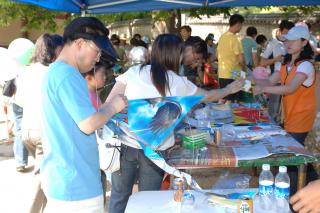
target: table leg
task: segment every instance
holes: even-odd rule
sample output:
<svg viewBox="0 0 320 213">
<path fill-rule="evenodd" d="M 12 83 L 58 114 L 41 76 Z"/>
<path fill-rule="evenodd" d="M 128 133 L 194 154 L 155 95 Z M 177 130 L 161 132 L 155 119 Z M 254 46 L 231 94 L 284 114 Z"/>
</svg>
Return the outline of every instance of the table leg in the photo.
<svg viewBox="0 0 320 213">
<path fill-rule="evenodd" d="M 297 190 L 298 190 L 302 189 L 305 185 L 306 183 L 306 169 L 308 167 L 304 164 L 300 165 L 298 167 L 298 181 Z"/>
</svg>

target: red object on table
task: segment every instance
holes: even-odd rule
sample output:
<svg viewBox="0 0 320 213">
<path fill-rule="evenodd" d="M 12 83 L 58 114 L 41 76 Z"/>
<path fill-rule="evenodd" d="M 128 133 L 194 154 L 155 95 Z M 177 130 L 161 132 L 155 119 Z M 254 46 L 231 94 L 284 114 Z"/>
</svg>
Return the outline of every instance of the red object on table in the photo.
<svg viewBox="0 0 320 213">
<path fill-rule="evenodd" d="M 204 66 L 204 73 L 203 80 L 204 86 L 213 86 L 213 88 L 217 88 L 219 87 L 218 82 L 213 76 L 213 69 L 211 63 L 205 63 Z"/>
</svg>

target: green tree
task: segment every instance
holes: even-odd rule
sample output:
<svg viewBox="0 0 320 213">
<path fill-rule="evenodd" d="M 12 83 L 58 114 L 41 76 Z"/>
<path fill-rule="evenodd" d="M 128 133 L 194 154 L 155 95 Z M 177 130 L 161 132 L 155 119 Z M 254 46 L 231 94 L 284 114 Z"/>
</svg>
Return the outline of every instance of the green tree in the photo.
<svg viewBox="0 0 320 213">
<path fill-rule="evenodd" d="M 22 4 L 7 0 L 0 0 L 0 26 L 7 26 L 15 20 L 21 20 L 21 28 L 20 33 L 21 31 L 23 37 L 28 37 L 28 31 L 32 29 L 44 30 L 51 32 L 55 32 L 57 29 L 56 17 L 60 16 L 61 17 L 66 17 L 70 16 L 63 13 L 54 11 L 50 11 L 39 7 L 27 4 Z"/>
<path fill-rule="evenodd" d="M 199 18 L 203 15 L 211 16 L 221 14 L 229 15 L 230 8 L 222 8 L 206 7 L 201 8 L 196 8 L 180 10 L 181 9 L 169 10 L 152 11 L 138 12 L 130 12 L 115 14 L 96 15 L 96 16 L 108 24 L 119 21 L 124 21 L 136 19 L 147 18 L 152 19 L 154 22 L 159 21 L 164 21 L 166 24 L 169 33 L 177 33 L 179 28 L 181 27 L 181 13 L 188 13 L 192 17 Z"/>
</svg>

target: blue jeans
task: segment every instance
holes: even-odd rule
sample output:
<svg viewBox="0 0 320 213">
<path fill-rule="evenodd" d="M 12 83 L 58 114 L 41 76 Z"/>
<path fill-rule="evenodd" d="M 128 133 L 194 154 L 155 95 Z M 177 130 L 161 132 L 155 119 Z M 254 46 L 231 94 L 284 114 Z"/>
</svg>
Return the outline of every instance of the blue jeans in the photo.
<svg viewBox="0 0 320 213">
<path fill-rule="evenodd" d="M 12 106 L 16 133 L 15 131 L 14 148 L 13 146 L 15 159 L 16 161 L 16 165 L 17 167 L 22 166 L 26 166 L 28 163 L 28 152 L 25 146 L 22 141 L 21 123 L 23 112 L 23 108 L 13 103 Z"/>
<path fill-rule="evenodd" d="M 132 188 L 136 180 L 138 180 L 139 191 L 160 190 L 162 181 L 164 174 L 163 170 L 157 166 L 144 155 L 143 150 L 136 149 L 122 144 L 121 149 L 120 166 L 120 170 L 113 173 L 111 179 L 112 185 L 111 196 L 109 206 L 109 213 L 124 213 L 129 197 L 132 193 Z"/>
</svg>

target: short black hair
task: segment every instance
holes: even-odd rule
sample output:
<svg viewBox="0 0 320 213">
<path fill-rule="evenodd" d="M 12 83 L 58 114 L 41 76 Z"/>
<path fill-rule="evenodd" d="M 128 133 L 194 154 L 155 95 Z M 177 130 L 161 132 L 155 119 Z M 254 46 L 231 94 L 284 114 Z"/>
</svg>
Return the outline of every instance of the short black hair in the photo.
<svg viewBox="0 0 320 213">
<path fill-rule="evenodd" d="M 264 42 L 268 40 L 267 39 L 265 35 L 261 34 L 259 34 L 256 38 L 256 40 L 257 44 L 261 44 L 260 45 Z"/>
<path fill-rule="evenodd" d="M 116 34 L 112 34 L 110 38 L 111 41 L 116 39 L 120 39 L 118 35 Z"/>
<path fill-rule="evenodd" d="M 111 43 L 114 45 L 119 45 L 120 44 L 120 40 L 117 36 L 116 38 L 111 39 Z"/>
<path fill-rule="evenodd" d="M 95 68 L 93 68 L 89 71 L 85 73 L 81 74 L 85 77 L 88 76 L 94 76 L 95 72 L 101 68 L 103 67 L 106 68 L 105 64 L 104 64 L 101 62 L 97 62 L 94 67 Z"/>
<path fill-rule="evenodd" d="M 198 54 L 202 54 L 204 59 L 207 59 L 208 55 L 207 46 L 206 42 L 198 36 L 192 36 L 187 40 L 185 42 L 185 47 L 191 46 L 194 52 Z"/>
<path fill-rule="evenodd" d="M 295 26 L 293 22 L 286 20 L 282 20 L 279 25 L 279 26 L 280 31 L 283 31 L 285 29 L 289 30 L 293 27 Z"/>
<path fill-rule="evenodd" d="M 235 15 L 230 16 L 229 22 L 229 26 L 233 26 L 237 24 L 237 23 L 241 23 L 241 25 L 244 21 L 244 17 L 242 15 L 238 14 L 233 14 Z"/>
<path fill-rule="evenodd" d="M 136 47 L 141 46 L 146 48 L 147 50 L 148 46 L 145 42 L 141 40 L 137 40 L 136 38 L 132 38 L 130 41 L 130 45 Z"/>
<path fill-rule="evenodd" d="M 186 30 L 188 32 L 192 32 L 192 30 L 190 26 L 186 25 L 182 26 L 181 25 L 180 31 L 180 33 L 182 29 Z"/>
<path fill-rule="evenodd" d="M 134 38 L 138 40 L 141 40 L 141 36 L 142 37 L 139 33 L 137 33 L 133 35 L 133 39 Z M 138 38 L 137 39 L 137 37 L 138 37 Z"/>
<path fill-rule="evenodd" d="M 254 37 L 257 35 L 257 31 L 256 27 L 252 26 L 251 26 L 247 28 L 246 33 L 247 36 Z"/>
</svg>

